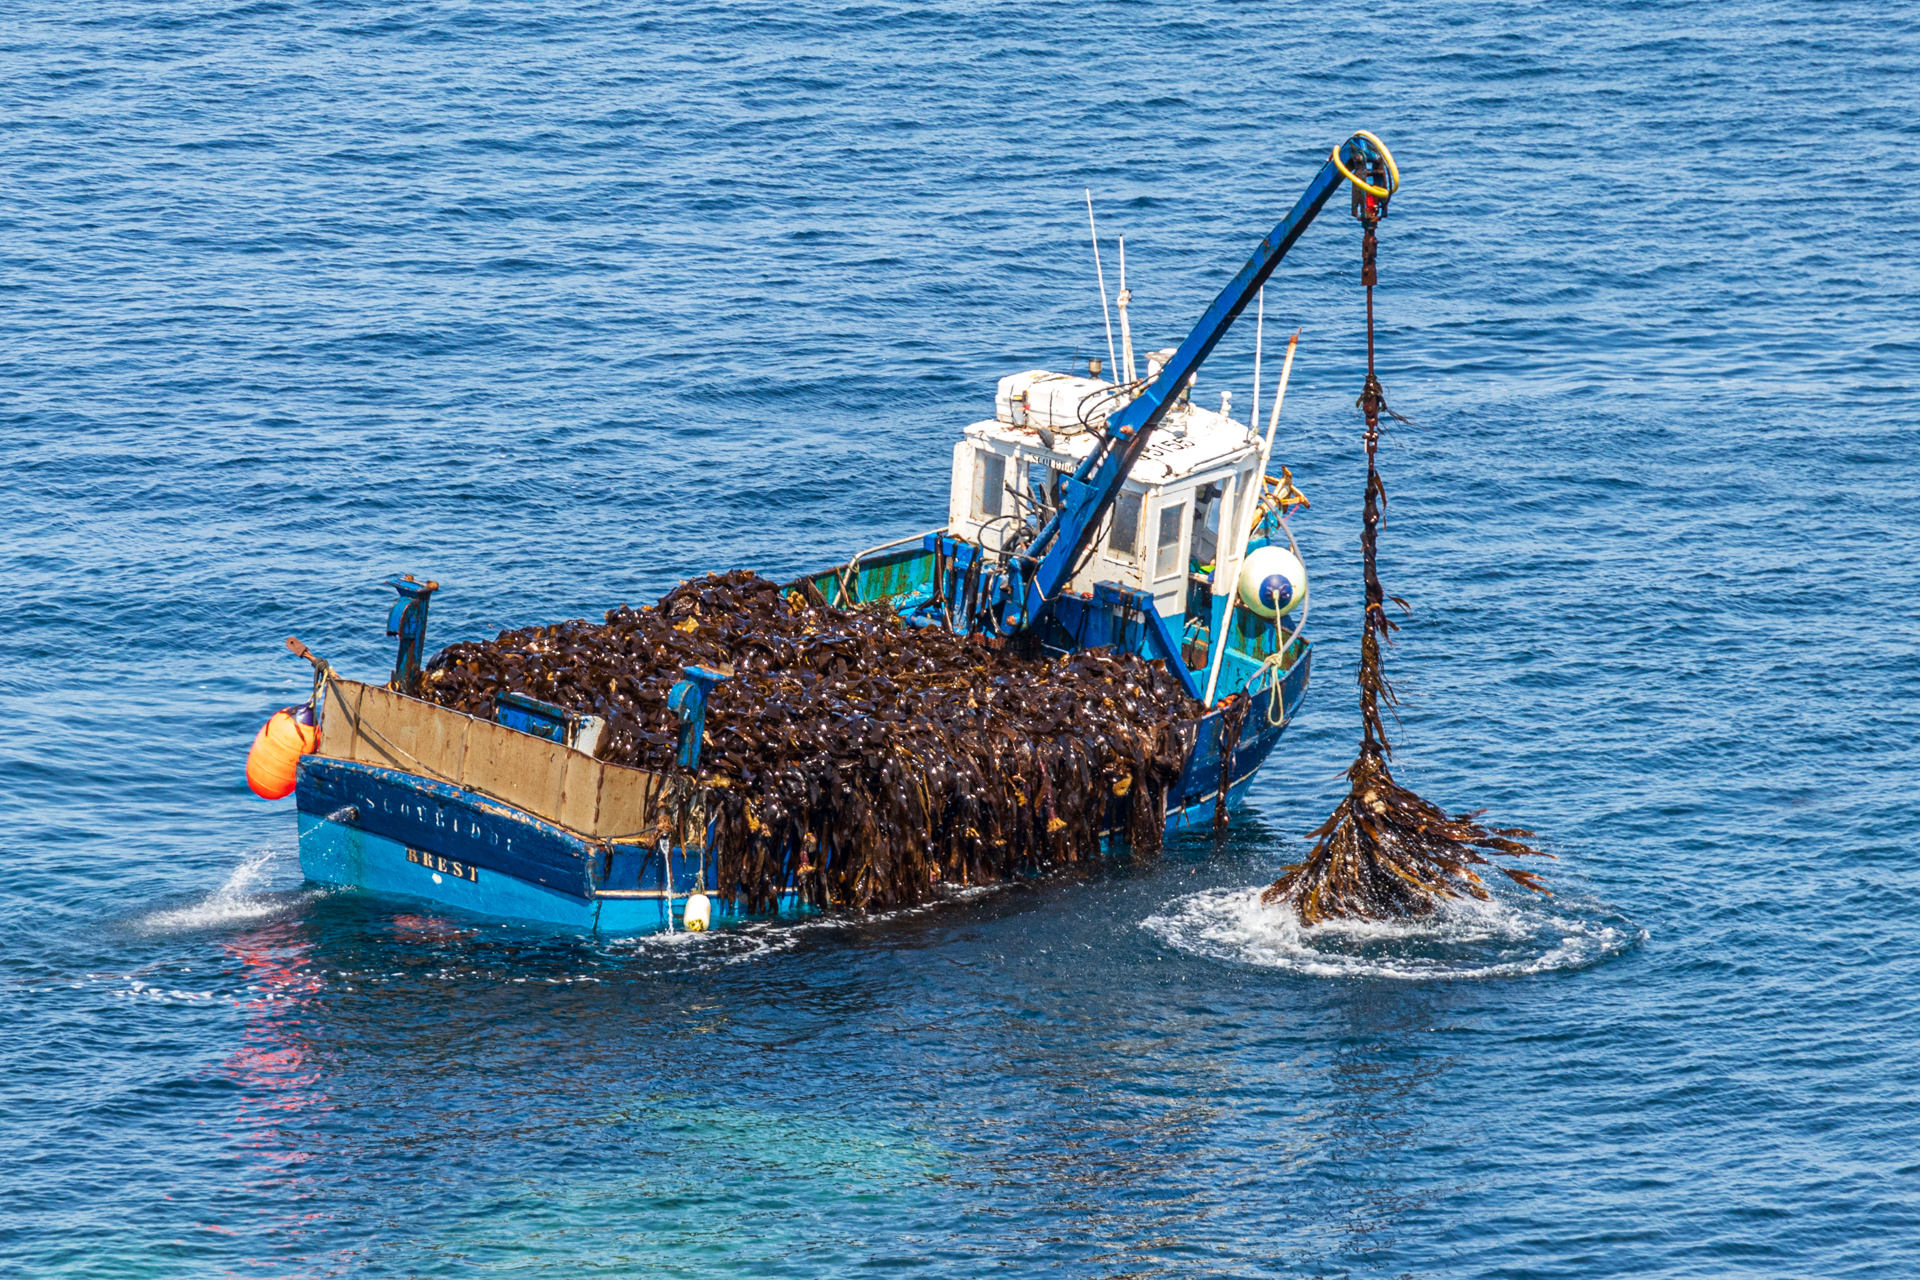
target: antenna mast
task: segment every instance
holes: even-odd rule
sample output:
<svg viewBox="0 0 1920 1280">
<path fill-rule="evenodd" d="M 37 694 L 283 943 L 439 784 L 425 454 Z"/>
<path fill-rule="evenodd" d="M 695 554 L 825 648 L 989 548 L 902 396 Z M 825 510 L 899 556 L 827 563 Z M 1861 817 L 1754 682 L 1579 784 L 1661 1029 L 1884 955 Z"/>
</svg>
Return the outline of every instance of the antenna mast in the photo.
<svg viewBox="0 0 1920 1280">
<path fill-rule="evenodd" d="M 1096 266 L 1096 272 L 1102 304 L 1103 316 L 1105 322 L 1107 343 L 1109 350 L 1109 367 L 1114 369 L 1118 376 L 1118 363 L 1115 357 L 1111 315 L 1105 290 L 1090 190 L 1088 187 L 1085 191 L 1090 230 Z"/>
</svg>

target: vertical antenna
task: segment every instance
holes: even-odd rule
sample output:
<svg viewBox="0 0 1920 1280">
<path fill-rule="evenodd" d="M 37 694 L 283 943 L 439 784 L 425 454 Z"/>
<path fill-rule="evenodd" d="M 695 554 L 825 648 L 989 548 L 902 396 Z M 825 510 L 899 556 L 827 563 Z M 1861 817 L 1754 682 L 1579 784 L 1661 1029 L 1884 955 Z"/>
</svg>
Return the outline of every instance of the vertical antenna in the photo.
<svg viewBox="0 0 1920 1280">
<path fill-rule="evenodd" d="M 1109 367 L 1118 371 L 1118 363 L 1115 357 L 1111 317 L 1104 285 L 1104 278 L 1101 266 L 1090 188 L 1086 188 L 1085 193 L 1097 275 L 1106 329 L 1107 344 L 1109 349 Z"/>
<path fill-rule="evenodd" d="M 1124 247 L 1124 236 L 1118 239 L 1119 251 L 1119 292 L 1116 300 L 1120 315 L 1122 338 L 1122 355 L 1124 363 L 1120 371 L 1128 384 L 1137 381 L 1134 351 L 1131 336 L 1128 309 L 1131 298 L 1126 282 L 1126 271 Z"/>
</svg>

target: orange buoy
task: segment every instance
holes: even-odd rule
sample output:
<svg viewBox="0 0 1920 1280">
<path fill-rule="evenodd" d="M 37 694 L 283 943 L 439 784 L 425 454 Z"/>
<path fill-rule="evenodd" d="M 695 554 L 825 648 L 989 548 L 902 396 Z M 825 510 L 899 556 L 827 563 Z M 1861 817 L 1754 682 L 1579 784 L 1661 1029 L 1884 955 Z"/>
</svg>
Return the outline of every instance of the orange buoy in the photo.
<svg viewBox="0 0 1920 1280">
<path fill-rule="evenodd" d="M 311 708 L 304 707 L 288 708 L 274 713 L 258 733 L 249 752 L 246 769 L 247 784 L 257 795 L 267 799 L 282 799 L 294 792 L 299 756 L 318 750 L 320 729 L 314 724 Z"/>
</svg>

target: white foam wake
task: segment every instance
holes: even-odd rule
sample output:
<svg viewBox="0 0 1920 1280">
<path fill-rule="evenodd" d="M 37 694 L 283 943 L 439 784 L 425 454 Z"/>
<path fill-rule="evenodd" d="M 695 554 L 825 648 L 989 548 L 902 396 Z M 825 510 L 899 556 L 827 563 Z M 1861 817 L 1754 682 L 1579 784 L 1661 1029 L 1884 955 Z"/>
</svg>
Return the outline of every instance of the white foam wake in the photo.
<svg viewBox="0 0 1920 1280">
<path fill-rule="evenodd" d="M 185 906 L 155 911 L 139 918 L 136 927 L 149 932 L 176 932 L 220 927 L 251 922 L 271 917 L 318 896 L 318 892 L 294 893 L 266 891 L 269 864 L 277 857 L 273 851 L 262 851 L 248 857 L 232 871 L 221 886 L 200 900 Z"/>
<path fill-rule="evenodd" d="M 937 911 L 950 904 L 969 902 L 1006 889 L 1002 883 L 976 886 L 936 885 L 934 897 L 918 905 L 862 915 L 792 915 L 770 918 L 737 919 L 722 917 L 716 929 L 692 934 L 678 925 L 674 930 L 607 938 L 608 945 L 618 951 L 643 955 L 682 957 L 699 964 L 740 964 L 793 949 L 805 935 L 816 932 L 880 926 L 890 922 Z"/>
<path fill-rule="evenodd" d="M 1625 922 L 1598 912 L 1586 914 L 1549 903 L 1457 900 L 1421 920 L 1389 923 L 1341 921 L 1308 927 L 1301 925 L 1290 909 L 1260 905 L 1260 888 L 1211 890 L 1179 899 L 1140 925 L 1182 951 L 1212 959 L 1315 976 L 1429 980 L 1515 976 L 1580 968 L 1627 949 L 1646 936 Z"/>
</svg>

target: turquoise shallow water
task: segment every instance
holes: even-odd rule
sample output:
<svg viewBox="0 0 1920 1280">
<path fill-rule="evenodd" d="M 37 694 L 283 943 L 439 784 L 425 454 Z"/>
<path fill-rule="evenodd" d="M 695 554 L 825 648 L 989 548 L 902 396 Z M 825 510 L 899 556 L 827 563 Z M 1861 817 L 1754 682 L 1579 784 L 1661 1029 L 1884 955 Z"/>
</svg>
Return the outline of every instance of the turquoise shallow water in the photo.
<svg viewBox="0 0 1920 1280">
<path fill-rule="evenodd" d="M 1920 23 L 1891 7 L 1796 2 L 1606 6 L 645 6 L 44 5 L 0 30 L 0 431 L 9 482 L 0 536 L 0 1270 L 28 1276 L 647 1275 L 1909 1276 L 1920 1270 L 1915 621 L 1920 275 L 1911 249 Z M 941 519 L 953 433 L 987 411 L 995 377 L 1104 350 L 1080 193 L 1123 235 L 1144 346 L 1171 344 L 1352 127 L 1387 137 L 1408 180 L 1382 232 L 1381 371 L 1394 405 L 1420 424 L 1388 437 L 1383 576 L 1416 606 L 1390 663 L 1402 683 L 1401 772 L 1426 794 L 1534 827 L 1557 856 L 1552 904 L 1512 900 L 1419 929 L 1294 931 L 1250 902 L 1331 805 L 1354 742 L 1361 341 L 1357 230 L 1332 208 L 1267 291 L 1270 326 L 1306 327 L 1281 450 L 1315 505 L 1296 522 L 1315 581 L 1316 685 L 1227 840 L 884 919 L 652 941 L 568 938 L 302 884 L 289 809 L 246 793 L 241 759 L 264 714 L 305 694 L 288 633 L 361 675 L 386 669 L 384 575 L 435 576 L 434 642 L 646 600 L 707 567 L 809 568 Z M 1251 337 L 1242 330 L 1202 373 L 1201 395 L 1246 397 Z"/>
</svg>

